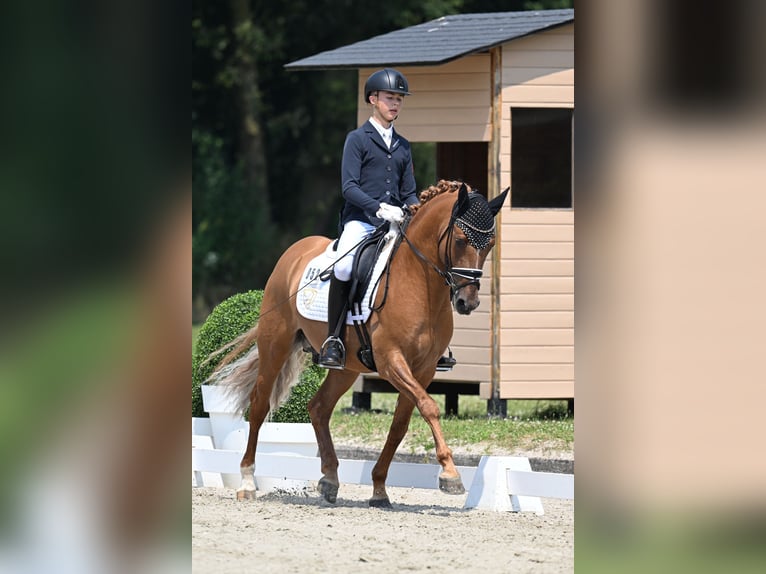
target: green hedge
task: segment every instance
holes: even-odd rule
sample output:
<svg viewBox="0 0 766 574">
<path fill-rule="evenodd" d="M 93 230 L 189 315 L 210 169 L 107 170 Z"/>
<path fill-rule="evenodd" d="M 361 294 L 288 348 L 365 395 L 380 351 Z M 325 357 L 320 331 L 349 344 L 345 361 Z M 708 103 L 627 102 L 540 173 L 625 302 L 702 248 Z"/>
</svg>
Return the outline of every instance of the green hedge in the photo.
<svg viewBox="0 0 766 574">
<path fill-rule="evenodd" d="M 260 289 L 237 294 L 225 300 L 215 307 L 199 331 L 195 351 L 192 358 L 192 417 L 208 417 L 203 407 L 200 386 L 211 374 L 224 355 L 223 354 L 203 366 L 200 366 L 209 354 L 251 328 L 259 317 L 263 293 Z M 301 374 L 299 383 L 292 389 L 290 397 L 277 411 L 271 414 L 271 420 L 275 422 L 310 422 L 307 405 L 325 378 L 326 370 L 311 364 Z"/>
</svg>

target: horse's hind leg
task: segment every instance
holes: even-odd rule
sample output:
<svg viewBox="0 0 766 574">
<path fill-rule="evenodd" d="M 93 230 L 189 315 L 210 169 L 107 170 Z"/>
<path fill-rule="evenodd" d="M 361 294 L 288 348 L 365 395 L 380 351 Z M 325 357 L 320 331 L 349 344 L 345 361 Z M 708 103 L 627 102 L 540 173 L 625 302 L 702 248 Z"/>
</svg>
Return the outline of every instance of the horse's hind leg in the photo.
<svg viewBox="0 0 766 574">
<path fill-rule="evenodd" d="M 296 353 L 302 353 L 295 342 L 294 334 L 282 328 L 272 330 L 265 328 L 259 332 L 258 346 L 259 358 L 257 380 L 250 396 L 249 428 L 248 443 L 240 465 L 242 481 L 237 493 L 237 500 L 255 499 L 256 487 L 254 476 L 255 462 L 258 435 L 259 431 L 270 409 L 270 398 L 277 380 L 282 374 L 283 369 L 290 368 L 287 364 Z"/>
<path fill-rule="evenodd" d="M 270 379 L 270 385 L 261 373 L 259 373 L 257 382 L 252 392 L 251 397 L 249 417 L 249 430 L 247 447 L 240 464 L 241 479 L 242 479 L 240 487 L 237 491 L 237 500 L 244 500 L 256 499 L 256 487 L 254 475 L 255 455 L 259 430 L 269 411 L 269 396 L 273 387 L 274 379 Z"/>
<path fill-rule="evenodd" d="M 376 507 L 390 508 L 391 506 L 385 487 L 385 482 L 394 454 L 407 432 L 415 404 L 400 394 L 396 404 L 392 422 L 386 441 L 376 464 L 372 471 L 373 495 L 369 502 L 369 506 Z"/>
<path fill-rule="evenodd" d="M 339 485 L 337 469 L 339 464 L 329 428 L 330 417 L 340 397 L 350 388 L 359 373 L 350 371 L 330 370 L 325 380 L 309 403 L 308 408 L 313 427 L 316 435 L 321 463 L 322 477 L 319 481 L 318 488 L 325 500 L 332 503 L 336 502 Z"/>
</svg>

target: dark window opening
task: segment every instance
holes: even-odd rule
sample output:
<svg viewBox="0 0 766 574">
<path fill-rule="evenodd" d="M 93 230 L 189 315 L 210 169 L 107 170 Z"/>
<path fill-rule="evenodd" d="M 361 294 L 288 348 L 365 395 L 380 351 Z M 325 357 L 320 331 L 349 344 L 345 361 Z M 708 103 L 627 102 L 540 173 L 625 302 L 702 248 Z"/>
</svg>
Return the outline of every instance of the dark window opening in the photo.
<svg viewBox="0 0 766 574">
<path fill-rule="evenodd" d="M 572 109 L 540 108 L 512 108 L 511 191 L 511 205 L 515 208 L 572 208 Z"/>
<path fill-rule="evenodd" d="M 488 155 L 488 146 L 486 142 L 439 142 L 437 146 L 436 173 L 436 179 L 458 180 L 467 183 L 473 190 L 487 197 L 488 173 L 487 169 Z"/>
</svg>

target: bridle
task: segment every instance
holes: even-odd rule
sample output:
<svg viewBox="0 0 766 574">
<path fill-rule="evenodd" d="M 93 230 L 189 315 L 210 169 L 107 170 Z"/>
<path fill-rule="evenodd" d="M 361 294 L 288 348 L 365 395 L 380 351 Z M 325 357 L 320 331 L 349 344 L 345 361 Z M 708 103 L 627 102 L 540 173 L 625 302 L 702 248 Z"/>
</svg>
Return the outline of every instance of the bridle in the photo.
<svg viewBox="0 0 766 574">
<path fill-rule="evenodd" d="M 484 229 L 477 228 L 463 217 L 458 217 L 453 213 L 446 228 L 441 234 L 438 241 L 439 246 L 444 240 L 444 260 L 445 270 L 441 269 L 412 244 L 403 228 L 401 232 L 403 238 L 414 253 L 444 279 L 445 283 L 450 289 L 450 297 L 454 306 L 456 304 L 459 291 L 474 284 L 480 289 L 480 279 L 484 272 L 479 268 L 453 267 L 450 247 L 453 241 L 454 227 L 458 226 L 466 232 L 469 244 L 478 250 L 484 249 L 495 234 L 495 223 L 493 218 L 491 227 Z"/>
</svg>

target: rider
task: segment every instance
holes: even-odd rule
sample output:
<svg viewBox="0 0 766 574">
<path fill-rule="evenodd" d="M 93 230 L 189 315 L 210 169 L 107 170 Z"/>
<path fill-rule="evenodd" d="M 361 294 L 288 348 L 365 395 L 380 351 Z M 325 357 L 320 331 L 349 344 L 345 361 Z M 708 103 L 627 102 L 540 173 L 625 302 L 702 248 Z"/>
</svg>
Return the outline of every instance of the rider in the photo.
<svg viewBox="0 0 766 574">
<path fill-rule="evenodd" d="M 357 244 L 385 221 L 401 223 L 405 216 L 401 207 L 419 204 L 416 191 L 410 143 L 394 130 L 393 124 L 404 103 L 404 97 L 410 94 L 406 77 L 396 70 L 388 68 L 374 72 L 365 83 L 365 102 L 371 106 L 371 118 L 360 127 L 348 133 L 344 146 L 342 161 L 342 193 L 344 201 L 340 222 L 342 229 L 337 248 L 338 253 L 348 253 L 336 262 L 331 280 L 328 304 L 328 336 L 322 346 L 318 362 L 321 367 L 343 369 L 345 364 L 345 348 L 342 340 L 345 324 L 353 258 Z"/>
</svg>

